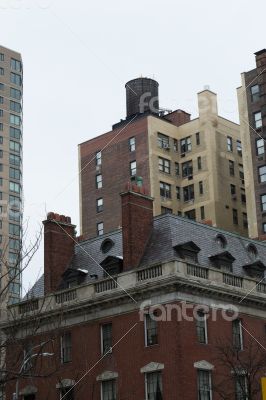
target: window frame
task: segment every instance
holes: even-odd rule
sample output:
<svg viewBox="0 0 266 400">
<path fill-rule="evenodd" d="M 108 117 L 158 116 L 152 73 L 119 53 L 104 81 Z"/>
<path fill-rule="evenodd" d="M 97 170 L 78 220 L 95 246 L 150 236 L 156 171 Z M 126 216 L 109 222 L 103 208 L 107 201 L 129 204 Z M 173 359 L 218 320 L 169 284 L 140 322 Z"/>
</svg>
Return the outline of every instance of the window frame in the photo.
<svg viewBox="0 0 266 400">
<path fill-rule="evenodd" d="M 108 322 L 101 325 L 101 354 L 104 355 L 112 352 L 113 336 L 113 326 L 111 322 Z M 105 339 L 104 335 L 105 335 L 104 331 L 107 327 L 110 328 L 108 335 Z M 108 344 L 108 347 L 105 346 L 105 342 L 109 343 Z"/>
<path fill-rule="evenodd" d="M 160 344 L 159 343 L 159 332 L 158 321 L 152 319 L 150 313 L 146 313 L 148 314 L 145 314 L 144 323 L 145 347 L 149 347 Z M 151 338 L 154 337 L 154 339 L 150 340 L 148 339 Z M 153 332 L 155 332 L 155 334 L 150 334 Z M 153 315 L 155 315 L 154 313 L 153 311 Z"/>
</svg>

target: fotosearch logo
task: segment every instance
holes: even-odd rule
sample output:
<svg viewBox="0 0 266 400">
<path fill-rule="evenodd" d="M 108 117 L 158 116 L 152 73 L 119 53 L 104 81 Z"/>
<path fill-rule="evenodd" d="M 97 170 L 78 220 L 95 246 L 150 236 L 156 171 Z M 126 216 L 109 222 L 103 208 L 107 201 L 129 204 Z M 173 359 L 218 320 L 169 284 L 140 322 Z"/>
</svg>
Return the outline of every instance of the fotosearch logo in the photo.
<svg viewBox="0 0 266 400">
<path fill-rule="evenodd" d="M 151 92 L 146 92 L 141 95 L 139 105 L 139 109 L 140 113 L 144 113 L 147 109 L 155 113 L 158 113 L 158 96 L 152 97 L 150 96 L 152 95 Z"/>
<path fill-rule="evenodd" d="M 238 318 L 239 312 L 238 308 L 233 305 L 216 304 L 211 307 L 204 305 L 196 305 L 190 304 L 183 302 L 177 304 L 153 305 L 151 307 L 151 300 L 147 300 L 140 305 L 139 315 L 140 321 L 144 321 L 146 315 L 149 315 L 151 319 L 158 322 L 161 321 L 167 322 L 175 320 L 179 322 L 183 321 L 187 321 L 192 322 L 199 319 L 204 313 L 204 318 L 216 322 L 218 313 L 224 321 L 232 321 Z"/>
</svg>

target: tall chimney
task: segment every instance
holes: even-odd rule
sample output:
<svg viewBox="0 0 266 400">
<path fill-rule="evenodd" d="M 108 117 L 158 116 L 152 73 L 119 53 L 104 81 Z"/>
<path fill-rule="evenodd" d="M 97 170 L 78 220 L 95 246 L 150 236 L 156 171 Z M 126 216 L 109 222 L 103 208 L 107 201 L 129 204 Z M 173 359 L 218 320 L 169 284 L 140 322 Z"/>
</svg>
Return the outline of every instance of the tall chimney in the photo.
<svg viewBox="0 0 266 400">
<path fill-rule="evenodd" d="M 44 291 L 45 295 L 53 292 L 57 290 L 61 281 L 63 272 L 65 271 L 71 260 L 74 254 L 74 249 L 75 225 L 71 224 L 71 219 L 72 218 L 50 212 L 47 216 L 47 220 L 43 221 L 44 229 Z"/>
<path fill-rule="evenodd" d="M 126 192 L 121 193 L 122 207 L 122 226 L 123 248 L 123 271 L 138 267 L 144 253 L 147 244 L 151 236 L 153 225 L 153 198 L 152 198 L 145 194 L 144 188 L 136 185 L 131 185 L 129 184 Z"/>
</svg>

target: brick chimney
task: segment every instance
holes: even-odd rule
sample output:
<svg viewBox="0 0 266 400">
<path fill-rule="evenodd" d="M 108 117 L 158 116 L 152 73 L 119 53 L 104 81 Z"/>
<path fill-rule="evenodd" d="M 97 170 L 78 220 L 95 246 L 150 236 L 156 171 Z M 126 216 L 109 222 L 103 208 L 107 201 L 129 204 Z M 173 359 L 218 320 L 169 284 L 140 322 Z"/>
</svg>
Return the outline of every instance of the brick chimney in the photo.
<svg viewBox="0 0 266 400">
<path fill-rule="evenodd" d="M 144 188 L 136 185 L 128 184 L 126 192 L 121 193 L 122 207 L 122 225 L 123 247 L 123 271 L 138 267 L 145 250 L 147 243 L 149 240 L 152 232 L 153 224 L 153 199 L 147 195 Z"/>
<path fill-rule="evenodd" d="M 51 212 L 47 216 L 47 220 L 43 221 L 44 229 L 44 291 L 45 295 L 53 292 L 57 290 L 60 283 L 63 272 L 65 271 L 71 260 L 74 254 L 74 242 L 73 238 L 75 237 L 75 225 L 71 224 L 71 218 Z"/>
</svg>

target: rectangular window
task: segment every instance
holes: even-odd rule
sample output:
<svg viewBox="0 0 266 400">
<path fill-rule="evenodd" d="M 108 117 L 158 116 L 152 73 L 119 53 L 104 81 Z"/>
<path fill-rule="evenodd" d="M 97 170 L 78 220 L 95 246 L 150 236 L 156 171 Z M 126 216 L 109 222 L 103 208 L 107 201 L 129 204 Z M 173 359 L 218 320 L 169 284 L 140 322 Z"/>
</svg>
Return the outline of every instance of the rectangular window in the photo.
<svg viewBox="0 0 266 400">
<path fill-rule="evenodd" d="M 266 194 L 262 194 L 264 195 L 261 195 L 261 209 L 262 211 L 266 211 Z"/>
<path fill-rule="evenodd" d="M 17 169 L 10 167 L 9 172 L 9 177 L 12 179 L 20 180 L 21 176 L 21 173 L 19 169 Z"/>
<path fill-rule="evenodd" d="M 0 53 L 0 61 L 4 61 L 4 53 Z"/>
<path fill-rule="evenodd" d="M 21 61 L 11 58 L 11 60 L 10 65 L 11 69 L 16 71 L 21 72 L 22 68 L 22 66 Z"/>
<path fill-rule="evenodd" d="M 246 202 L 246 196 L 245 189 L 243 188 L 241 188 L 241 201 L 244 205 Z"/>
<path fill-rule="evenodd" d="M 231 137 L 229 136 L 227 136 L 227 151 L 232 152 L 233 150 L 233 142 Z"/>
<path fill-rule="evenodd" d="M 22 82 L 22 80 L 21 75 L 11 72 L 10 75 L 10 81 L 11 83 L 16 85 L 21 86 Z"/>
<path fill-rule="evenodd" d="M 262 229 L 263 233 L 266 233 L 266 223 L 263 223 L 262 225 Z"/>
<path fill-rule="evenodd" d="M 204 206 L 201 206 L 200 209 L 201 216 L 201 220 L 204 220 L 205 218 L 205 210 Z"/>
<path fill-rule="evenodd" d="M 0 83 L 0 90 L 4 90 L 5 89 L 5 85 L 2 83 Z"/>
<path fill-rule="evenodd" d="M 1 95 L 0 97 L 0 104 L 3 104 L 4 103 L 4 99 Z"/>
<path fill-rule="evenodd" d="M 244 213 L 242 214 L 243 218 L 243 226 L 244 228 L 248 228 L 248 220 L 247 213 Z"/>
<path fill-rule="evenodd" d="M 102 155 L 101 151 L 97 151 L 99 152 L 96 152 L 95 161 L 96 159 L 96 165 L 101 165 L 102 163 Z"/>
<path fill-rule="evenodd" d="M 203 181 L 200 181 L 199 184 L 199 194 L 202 195 L 203 195 L 204 191 L 203 186 Z"/>
<path fill-rule="evenodd" d="M 247 382 L 246 377 L 243 373 L 243 375 L 238 374 L 240 375 L 236 375 L 235 380 L 235 400 L 249 400 L 247 388 Z"/>
<path fill-rule="evenodd" d="M 9 234 L 15 236 L 20 236 L 20 226 L 18 225 L 13 224 L 9 224 Z"/>
<path fill-rule="evenodd" d="M 251 86 L 250 90 L 251 94 L 251 101 L 254 102 L 258 101 L 260 98 L 260 89 L 258 84 Z"/>
<path fill-rule="evenodd" d="M 12 88 L 11 86 L 10 91 L 10 97 L 18 100 L 21 100 L 22 94 L 21 96 L 21 91 L 18 89 Z"/>
<path fill-rule="evenodd" d="M 10 164 L 20 166 L 21 162 L 21 160 L 20 156 L 12 154 L 9 155 L 9 160 Z M 1 152 L 0 154 L 1 156 Z"/>
<path fill-rule="evenodd" d="M 202 169 L 202 159 L 200 156 L 197 158 L 198 170 L 200 170 Z"/>
<path fill-rule="evenodd" d="M 260 138 L 261 139 L 257 139 L 256 142 L 256 153 L 258 156 L 263 155 L 265 151 L 264 146 L 264 139 Z"/>
<path fill-rule="evenodd" d="M 211 378 L 211 372 L 207 370 L 198 370 L 198 399 L 201 400 L 212 400 Z"/>
<path fill-rule="evenodd" d="M 180 143 L 181 149 L 181 153 L 183 153 L 190 152 L 192 149 L 191 138 L 190 136 L 182 139 L 181 139 Z"/>
<path fill-rule="evenodd" d="M 191 159 L 190 161 L 189 161 L 182 163 L 182 177 L 194 176 L 193 175 L 193 163 Z"/>
<path fill-rule="evenodd" d="M 241 164 L 239 164 L 239 176 L 241 180 L 244 180 L 244 176 L 243 165 Z"/>
<path fill-rule="evenodd" d="M 173 212 L 174 211 L 170 208 L 164 207 L 162 205 L 161 210 L 161 214 L 172 214 Z"/>
<path fill-rule="evenodd" d="M 109 352 L 112 348 L 112 323 L 108 323 L 101 326 L 101 348 L 102 354 L 105 354 Z"/>
<path fill-rule="evenodd" d="M 202 311 L 199 310 L 197 313 L 196 324 L 196 328 L 197 336 L 199 343 L 206 344 L 208 343 L 207 334 L 207 327 L 206 314 Z"/>
<path fill-rule="evenodd" d="M 10 151 L 19 152 L 20 152 L 20 143 L 10 140 L 9 147 Z"/>
<path fill-rule="evenodd" d="M 183 188 L 183 192 L 184 202 L 186 202 L 194 200 L 195 196 L 194 195 L 194 185 L 191 185 L 187 186 Z"/>
<path fill-rule="evenodd" d="M 19 250 L 20 248 L 20 240 L 16 239 L 10 239 L 9 242 L 9 248 L 12 250 Z"/>
<path fill-rule="evenodd" d="M 145 315 L 145 345 L 148 346 L 158 344 L 158 322 L 155 320 L 154 315 L 156 314 L 152 313 L 152 315 L 148 314 Z"/>
<path fill-rule="evenodd" d="M 234 176 L 235 174 L 235 166 L 234 161 L 230 160 L 229 161 L 229 172 L 230 176 Z"/>
<path fill-rule="evenodd" d="M 4 68 L 0 67 L 0 75 L 2 75 L 3 77 L 4 73 Z"/>
<path fill-rule="evenodd" d="M 194 209 L 184 212 L 184 217 L 189 219 L 194 220 L 196 219 L 196 213 L 195 209 Z"/>
<path fill-rule="evenodd" d="M 181 194 L 180 195 L 181 190 L 180 192 L 180 187 L 178 186 L 176 186 L 176 196 L 177 200 L 180 200 Z"/>
<path fill-rule="evenodd" d="M 0 131 L 3 131 L 3 123 L 0 123 Z"/>
<path fill-rule="evenodd" d="M 61 336 L 61 359 L 62 363 L 67 363 L 71 361 L 72 359 L 72 346 L 71 333 L 69 332 L 65 333 Z"/>
<path fill-rule="evenodd" d="M 0 117 L 3 117 L 3 111 L 4 110 L 0 109 Z"/>
<path fill-rule="evenodd" d="M 74 400 L 74 387 L 64 387 L 66 388 L 61 388 L 60 391 L 60 399 L 67 400 Z"/>
<path fill-rule="evenodd" d="M 136 161 L 132 161 L 131 163 L 130 161 L 130 176 L 135 176 L 137 173 L 137 165 Z"/>
<path fill-rule="evenodd" d="M 158 147 L 169 150 L 170 148 L 170 146 L 169 137 L 163 134 L 159 133 L 158 134 L 157 141 Z"/>
<path fill-rule="evenodd" d="M 103 222 L 99 222 L 98 224 L 97 222 L 97 235 L 100 236 L 104 234 L 104 226 Z"/>
<path fill-rule="evenodd" d="M 20 194 L 21 188 L 20 184 L 15 182 L 10 181 L 9 184 L 9 190 L 16 193 Z"/>
<path fill-rule="evenodd" d="M 238 225 L 238 211 L 235 209 L 232 210 L 233 218 L 233 223 L 236 225 Z"/>
<path fill-rule="evenodd" d="M 238 154 L 241 155 L 242 155 L 242 144 L 240 140 L 237 140 L 236 142 L 236 146 Z"/>
<path fill-rule="evenodd" d="M 175 152 L 178 152 L 178 141 L 179 140 L 175 139 L 173 141 L 173 147 Z"/>
<path fill-rule="evenodd" d="M 10 103 L 10 110 L 15 112 L 20 113 L 21 111 L 21 107 L 20 103 L 16 102 L 11 100 Z"/>
<path fill-rule="evenodd" d="M 265 182 L 266 182 L 266 164 L 265 166 L 259 167 L 258 172 L 259 170 L 259 181 L 260 183 Z"/>
<path fill-rule="evenodd" d="M 133 137 L 129 139 L 129 151 L 132 152 L 136 150 L 136 142 L 135 137 Z"/>
<path fill-rule="evenodd" d="M 160 182 L 160 196 L 164 198 L 171 199 L 171 185 L 164 182 Z"/>
<path fill-rule="evenodd" d="M 100 198 L 96 200 L 96 207 L 97 213 L 102 212 L 103 210 L 103 198 Z"/>
<path fill-rule="evenodd" d="M 254 118 L 254 125 L 256 129 L 260 129 L 262 126 L 262 115 L 260 111 L 258 112 L 257 112 L 253 114 Z"/>
<path fill-rule="evenodd" d="M 230 186 L 230 191 L 232 196 L 235 196 L 236 194 L 236 186 L 232 184 Z"/>
<path fill-rule="evenodd" d="M 103 175 L 100 174 L 96 175 L 96 188 L 98 189 L 102 188 L 103 184 L 102 176 Z"/>
<path fill-rule="evenodd" d="M 102 381 L 101 386 L 101 400 L 115 400 L 117 399 L 116 388 L 116 381 L 114 379 L 110 380 Z"/>
<path fill-rule="evenodd" d="M 170 174 L 170 160 L 163 158 L 159 157 L 159 171 L 169 174 Z"/>
<path fill-rule="evenodd" d="M 13 114 L 10 114 L 10 124 L 17 126 L 20 126 L 21 124 L 21 117 Z"/>
<path fill-rule="evenodd" d="M 178 176 L 180 175 L 180 170 L 179 163 L 177 162 L 175 162 L 175 175 Z"/>
<path fill-rule="evenodd" d="M 232 336 L 233 344 L 234 348 L 238 350 L 243 350 L 243 342 L 242 327 L 242 323 L 240 319 L 235 319 L 237 320 L 232 321 L 232 332 L 233 338 Z"/>
<path fill-rule="evenodd" d="M 11 127 L 10 128 L 10 137 L 17 139 L 20 139 L 21 137 L 21 130 L 17 128 Z"/>
<path fill-rule="evenodd" d="M 146 400 L 155 400 L 159 399 L 162 400 L 163 398 L 162 377 L 162 375 L 160 371 L 156 371 L 156 372 L 147 373 L 145 377 L 146 379 Z"/>
<path fill-rule="evenodd" d="M 200 132 L 197 132 L 196 135 L 196 144 L 199 145 L 200 145 Z"/>
</svg>

